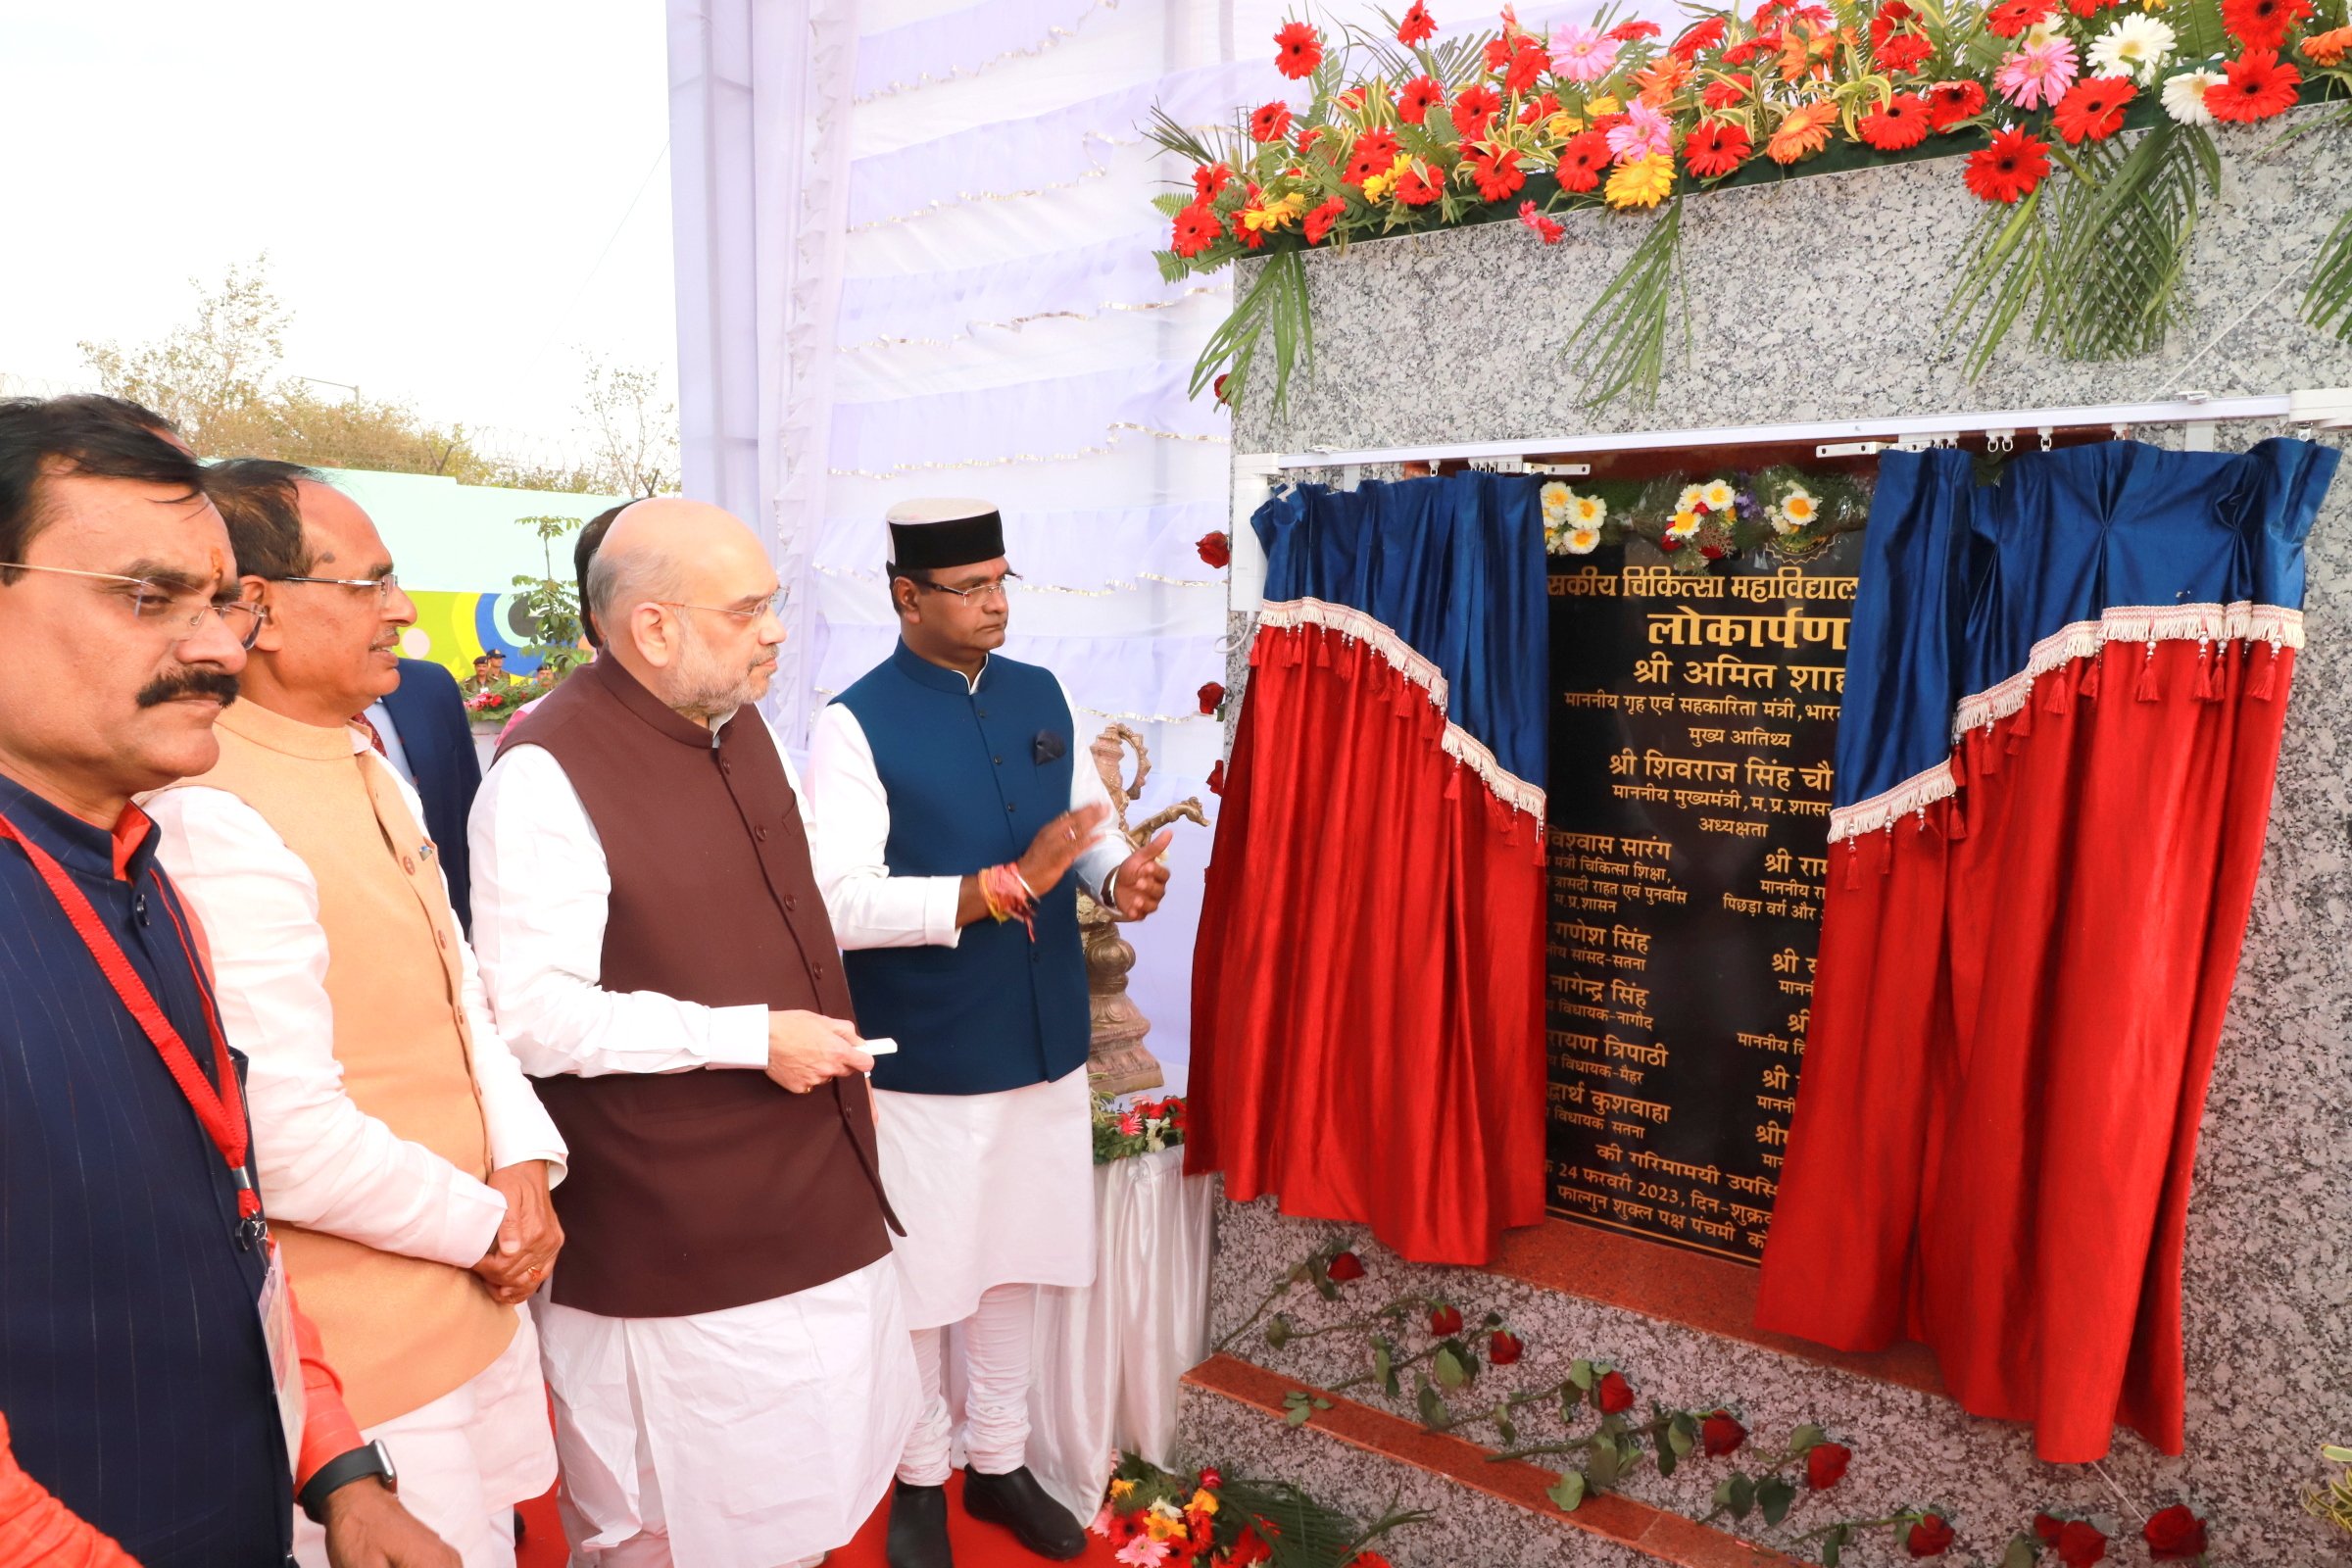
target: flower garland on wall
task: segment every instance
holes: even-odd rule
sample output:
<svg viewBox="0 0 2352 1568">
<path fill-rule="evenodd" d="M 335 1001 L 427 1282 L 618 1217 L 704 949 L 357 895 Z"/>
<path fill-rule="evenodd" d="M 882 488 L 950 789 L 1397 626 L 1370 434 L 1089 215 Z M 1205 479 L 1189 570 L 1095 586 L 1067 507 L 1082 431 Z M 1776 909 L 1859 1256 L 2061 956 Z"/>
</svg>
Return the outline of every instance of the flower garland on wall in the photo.
<svg viewBox="0 0 2352 1568">
<path fill-rule="evenodd" d="M 1653 23 L 1567 24 L 1541 38 L 1504 9 L 1499 29 L 1439 43 L 1426 0 L 1416 0 L 1385 35 L 1343 27 L 1339 46 L 1309 22 L 1291 21 L 1276 35 L 1278 70 L 1304 84 L 1305 103 L 1269 102 L 1203 136 L 1159 112 L 1152 139 L 1193 163 L 1191 188 L 1155 198 L 1171 226 L 1159 269 L 1170 281 L 1258 256 L 1268 262 L 1196 365 L 1193 394 L 1229 374 L 1218 400 L 1237 401 L 1261 346 L 1271 339 L 1277 413 L 1295 366 L 1312 351 L 1301 253 L 1390 235 L 1516 218 L 1545 246 L 1565 237 L 1557 213 L 1591 208 L 1650 218 L 1651 229 L 1580 324 L 1571 348 L 1589 368 L 1588 406 L 1656 394 L 1676 282 L 1682 195 L 1783 173 L 1965 153 L 1958 176 L 1987 209 L 1966 245 L 1947 323 L 1974 332 L 1972 377 L 2014 325 L 2066 359 L 2107 360 L 2152 353 L 2183 309 L 2182 274 L 2201 206 L 2219 194 L 2217 130 L 2254 126 L 2308 99 L 2352 96 L 2352 33 L 2340 0 L 1764 0 L 1753 10 L 1702 10 L 1670 41 Z M 2352 337 L 2352 212 L 2322 247 L 2303 311 L 2315 327 Z M 2128 148 L 2119 132 L 2146 127 Z"/>
<path fill-rule="evenodd" d="M 1651 1399 L 1646 1417 L 1632 1374 L 1605 1360 L 1577 1358 L 1558 1381 L 1480 1403 L 1476 1388 L 1483 1366 L 1514 1366 L 1530 1352 L 1526 1340 L 1496 1311 L 1472 1320 L 1451 1300 L 1409 1291 L 1355 1316 L 1305 1328 L 1279 1307 L 1299 1286 L 1336 1304 L 1368 1271 L 1347 1237 L 1339 1234 L 1282 1272 L 1248 1316 L 1214 1347 L 1220 1353 L 1253 1335 L 1272 1349 L 1334 1335 L 1361 1340 L 1368 1357 L 1367 1369 L 1331 1385 L 1331 1396 L 1361 1388 L 1402 1401 L 1410 1374 L 1411 1401 L 1424 1428 L 1456 1434 L 1490 1428 L 1498 1442 L 1491 1461 L 1568 1455 L 1573 1461 L 1545 1495 L 1569 1512 L 1646 1466 L 1669 1478 L 1684 1464 L 1746 1454 L 1745 1463 L 1718 1479 L 1704 1522 L 1755 1517 L 1778 1530 L 1800 1505 L 1843 1482 L 1855 1452 L 1817 1424 L 1801 1423 L 1776 1449 L 1751 1445 L 1750 1431 L 1731 1404 L 1676 1408 Z M 1955 1509 L 1925 1503 L 1877 1517 L 1837 1519 L 1787 1538 L 1785 1549 L 1817 1553 L 1825 1568 L 1839 1568 L 1847 1549 L 1880 1531 L 1910 1559 L 1943 1558 L 1962 1542 Z M 2001 1568 L 2086 1568 L 2113 1560 L 2126 1527 L 2112 1516 L 2042 1511 L 2009 1537 L 1996 1560 Z M 2207 1524 L 2191 1507 L 2177 1502 L 2149 1515 L 2139 1526 L 2149 1563 L 2208 1563 Z M 1301 1427 L 1332 1400 L 1297 1390 L 1288 1396 L 1288 1424 Z M 1555 1420 L 1564 1436 L 1528 1440 L 1532 1424 Z M 1577 1434 L 1589 1410 L 1592 1428 Z"/>
</svg>

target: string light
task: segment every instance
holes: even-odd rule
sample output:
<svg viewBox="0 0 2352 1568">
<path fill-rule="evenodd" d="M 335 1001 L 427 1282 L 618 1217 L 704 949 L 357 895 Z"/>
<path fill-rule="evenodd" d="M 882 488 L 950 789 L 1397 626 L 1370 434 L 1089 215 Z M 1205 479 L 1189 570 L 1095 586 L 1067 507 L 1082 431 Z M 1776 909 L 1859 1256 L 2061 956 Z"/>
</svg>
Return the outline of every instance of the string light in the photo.
<svg viewBox="0 0 2352 1568">
<path fill-rule="evenodd" d="M 1102 589 L 1093 589 L 1021 581 L 1012 586 L 1016 593 L 1034 593 L 1085 597 L 1111 597 L 1121 593 L 1138 591 L 1139 585 L 1136 581 L 1114 579 Z M 828 576 L 877 586 L 884 583 L 881 573 L 858 569 L 812 564 L 812 569 Z M 1183 579 L 1149 573 L 1137 573 L 1138 577 L 1168 585 L 1189 588 L 1223 588 L 1222 579 Z"/>
<path fill-rule="evenodd" d="M 1222 286 L 1198 286 L 1184 290 L 1176 299 L 1152 302 L 1103 302 L 1091 311 L 1061 311 L 1039 313 L 1000 321 L 972 321 L 966 330 L 950 338 L 879 337 L 837 347 L 836 352 L 845 355 L 878 348 L 911 346 L 944 347 L 969 340 L 983 329 L 1017 331 L 1026 324 L 1053 319 L 1088 320 L 1109 312 L 1150 312 L 1174 308 L 1197 296 L 1226 292 Z"/>
<path fill-rule="evenodd" d="M 827 470 L 833 476 L 889 480 L 915 471 L 946 471 L 970 468 L 997 467 L 1018 465 L 1082 461 L 1088 458 L 1111 455 L 1117 451 L 1116 442 L 1108 445 L 1085 447 L 1074 453 L 1045 454 L 1015 454 L 1004 458 L 970 460 L 949 463 L 925 463 L 902 465 L 883 470 L 832 467 Z M 1164 430 L 1130 421 L 1112 421 L 1106 429 L 1137 431 L 1159 440 L 1223 445 L 1230 444 L 1228 436 L 1214 434 L 1200 435 Z"/>
</svg>

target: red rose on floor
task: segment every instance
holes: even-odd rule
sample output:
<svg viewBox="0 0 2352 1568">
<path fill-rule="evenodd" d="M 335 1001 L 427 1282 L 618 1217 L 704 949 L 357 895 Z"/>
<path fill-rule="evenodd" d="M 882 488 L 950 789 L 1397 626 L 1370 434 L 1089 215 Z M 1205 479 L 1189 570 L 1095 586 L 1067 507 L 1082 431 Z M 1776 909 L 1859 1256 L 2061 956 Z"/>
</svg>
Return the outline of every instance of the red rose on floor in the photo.
<svg viewBox="0 0 2352 1568">
<path fill-rule="evenodd" d="M 1740 103 L 1753 89 L 1753 77 L 1747 73 L 1736 73 L 1708 85 L 1701 93 L 1702 104 L 1709 109 L 1725 109 Z"/>
<path fill-rule="evenodd" d="M 2087 139 L 2103 141 L 2123 127 L 2125 110 L 2136 95 L 2136 90 L 2127 77 L 2107 76 L 2080 79 L 2063 97 L 2053 111 L 2053 123 L 2070 145 Z"/>
<path fill-rule="evenodd" d="M 2227 80 L 2206 88 L 2205 105 L 2218 120 L 2251 122 L 2275 117 L 2295 104 L 2302 78 L 2296 68 L 2279 62 L 2274 49 L 2251 49 L 2226 67 Z"/>
<path fill-rule="evenodd" d="M 1276 67 L 1285 76 L 1295 79 L 1307 77 L 1318 68 L 1323 58 L 1323 45 L 1319 35 L 1310 24 L 1292 21 L 1274 35 L 1278 48 Z"/>
<path fill-rule="evenodd" d="M 1912 1526 L 1905 1540 L 1905 1549 L 1912 1558 L 1919 1558 L 1941 1555 L 1954 1543 L 1955 1535 L 1947 1522 L 1939 1516 L 1929 1513 Z"/>
<path fill-rule="evenodd" d="M 1832 1488 L 1845 1476 L 1851 1457 L 1850 1447 L 1835 1443 L 1821 1443 L 1806 1452 L 1806 1478 L 1808 1489 L 1819 1492 Z"/>
<path fill-rule="evenodd" d="M 1233 1545 L 1228 1561 L 1232 1568 L 1253 1568 L 1271 1557 L 1271 1548 L 1252 1527 L 1246 1525 Z"/>
<path fill-rule="evenodd" d="M 1694 126 L 1688 135 L 1685 147 L 1685 164 L 1691 173 L 1703 178 L 1713 178 L 1733 172 L 1751 155 L 1752 143 L 1745 129 L 1734 122 L 1709 122 Z"/>
<path fill-rule="evenodd" d="M 2153 1515 L 2143 1527 L 2143 1536 L 2155 1560 L 2178 1560 L 2194 1558 L 2207 1550 L 2207 1525 L 2183 1504 L 2174 1504 Z"/>
<path fill-rule="evenodd" d="M 2056 1544 L 2059 1560 L 2068 1568 L 2088 1568 L 2105 1559 L 2108 1542 L 2104 1534 L 2085 1521 L 2071 1521 L 2064 1525 Z"/>
<path fill-rule="evenodd" d="M 1222 232 L 1221 220 L 1205 199 L 1189 205 L 1180 211 L 1174 220 L 1171 247 L 1178 256 L 1189 258 L 1199 255 L 1216 241 Z"/>
<path fill-rule="evenodd" d="M 1256 142 L 1265 143 L 1282 139 L 1288 134 L 1294 115 L 1287 103 L 1277 101 L 1266 104 L 1254 111 L 1251 118 L 1251 135 Z"/>
<path fill-rule="evenodd" d="M 1359 1257 L 1350 1250 L 1343 1250 L 1334 1256 L 1326 1268 L 1326 1276 L 1334 1282 L 1344 1283 L 1362 1278 L 1365 1271 Z"/>
<path fill-rule="evenodd" d="M 1631 1409 L 1636 1401 L 1634 1392 L 1622 1372 L 1610 1371 L 1602 1375 L 1594 1389 L 1594 1402 L 1603 1414 L 1619 1414 Z"/>
<path fill-rule="evenodd" d="M 1915 71 L 1934 54 L 1934 43 L 1922 33 L 1904 33 L 1890 37 L 1874 51 L 1878 62 L 1889 71 L 1906 73 Z"/>
<path fill-rule="evenodd" d="M 1334 196 L 1307 213 L 1303 220 L 1304 235 L 1310 245 L 1319 244 L 1346 212 L 1346 201 Z"/>
<path fill-rule="evenodd" d="M 1225 689 L 1221 683 L 1211 682 L 1202 685 L 1197 694 L 1200 711 L 1204 715 L 1214 714 L 1225 699 Z"/>
<path fill-rule="evenodd" d="M 1681 34 L 1670 47 L 1670 52 L 1688 63 L 1694 62 L 1698 55 L 1721 44 L 1726 34 L 1726 24 L 1722 17 L 1714 17 L 1693 25 Z"/>
<path fill-rule="evenodd" d="M 1504 1366 L 1514 1364 L 1520 1360 L 1524 1351 L 1523 1342 L 1514 1334 L 1505 1328 L 1493 1333 L 1489 1344 L 1488 1358 L 1492 1365 Z"/>
<path fill-rule="evenodd" d="M 1222 796 L 1225 778 L 1225 762 L 1221 760 L 1214 763 L 1206 781 L 1207 787 L 1212 795 Z"/>
<path fill-rule="evenodd" d="M 1433 78 L 1425 74 L 1404 83 L 1398 101 L 1398 117 L 1404 123 L 1423 124 L 1430 109 L 1443 106 L 1446 100 L 1443 86 Z"/>
<path fill-rule="evenodd" d="M 1525 185 L 1525 174 L 1519 166 L 1517 152 L 1494 143 L 1482 143 L 1472 150 L 1466 161 L 1482 199 L 1488 201 L 1505 200 Z"/>
<path fill-rule="evenodd" d="M 1560 151 L 1556 172 L 1561 186 L 1571 192 L 1589 192 L 1595 189 L 1612 160 L 1605 135 L 1597 130 L 1588 130 L 1571 137 Z"/>
<path fill-rule="evenodd" d="M 1429 1317 L 1430 1334 L 1438 1338 L 1446 1338 L 1458 1334 L 1463 1326 L 1463 1319 L 1458 1307 L 1447 1304 L 1433 1308 Z"/>
<path fill-rule="evenodd" d="M 2048 175 L 2047 145 L 2018 128 L 2010 127 L 1995 134 L 1989 146 L 1971 155 L 1964 175 L 1969 188 L 1983 200 L 2013 203 L 2032 192 Z"/>
<path fill-rule="evenodd" d="M 2057 1544 L 2065 1526 L 2064 1522 L 2044 1512 L 2036 1512 L 2031 1527 L 2035 1538 L 2041 1546 L 2053 1547 Z"/>
<path fill-rule="evenodd" d="M 1701 1439 L 1704 1455 L 1711 1457 L 1727 1455 L 1736 1451 L 1742 1446 L 1748 1435 L 1746 1429 L 1726 1410 L 1719 1409 L 1701 1422 Z"/>
<path fill-rule="evenodd" d="M 1451 118 L 1456 129 L 1465 139 L 1484 136 L 1492 120 L 1502 108 L 1501 100 L 1491 87 L 1480 84 L 1466 89 L 1456 98 L 1451 107 Z"/>
<path fill-rule="evenodd" d="M 1613 41 L 1625 43 L 1660 36 L 1661 28 L 1654 23 L 1643 21 L 1629 21 L 1610 29 L 1606 36 Z"/>
<path fill-rule="evenodd" d="M 1396 35 L 1399 42 L 1409 47 L 1419 44 L 1435 34 L 1437 25 L 1422 0 L 1414 0 L 1402 19 Z"/>
<path fill-rule="evenodd" d="M 1986 95 L 1983 86 L 1974 80 L 1936 83 L 1927 90 L 1928 117 L 1936 133 L 1946 132 L 1955 124 L 1980 113 L 1985 105 Z"/>
<path fill-rule="evenodd" d="M 2294 24 L 2310 16 L 2313 8 L 2308 0 L 2223 0 L 2222 15 L 2225 26 L 2250 49 L 2276 50 L 2283 44 L 2287 32 Z"/>
<path fill-rule="evenodd" d="M 1398 178 L 1396 190 L 1397 200 L 1409 206 L 1425 206 L 1437 202 L 1443 193 L 1443 176 L 1428 178 L 1417 167 L 1405 171 Z"/>
<path fill-rule="evenodd" d="M 1989 30 L 2002 38 L 2014 38 L 2036 24 L 2048 19 L 2051 9 L 2040 0 L 2002 0 L 1985 14 L 1985 24 Z"/>
<path fill-rule="evenodd" d="M 1930 124 L 1926 102 L 1916 94 L 1905 93 L 1892 95 L 1886 103 L 1863 117 L 1857 125 L 1858 135 L 1870 146 L 1883 151 L 1901 151 L 1917 146 L 1929 134 Z"/>
</svg>

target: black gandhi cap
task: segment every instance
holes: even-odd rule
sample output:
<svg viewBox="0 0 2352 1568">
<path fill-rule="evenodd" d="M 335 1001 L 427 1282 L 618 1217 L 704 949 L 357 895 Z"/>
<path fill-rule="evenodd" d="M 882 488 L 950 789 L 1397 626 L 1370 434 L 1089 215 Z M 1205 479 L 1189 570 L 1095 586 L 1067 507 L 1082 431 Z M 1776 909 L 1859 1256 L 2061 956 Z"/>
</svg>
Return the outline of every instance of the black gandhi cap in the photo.
<svg viewBox="0 0 2352 1568">
<path fill-rule="evenodd" d="M 903 569 L 945 569 L 998 559 L 1005 555 L 1001 515 L 992 503 L 971 499 L 926 499 L 900 503 L 887 513 L 894 565 Z"/>
</svg>

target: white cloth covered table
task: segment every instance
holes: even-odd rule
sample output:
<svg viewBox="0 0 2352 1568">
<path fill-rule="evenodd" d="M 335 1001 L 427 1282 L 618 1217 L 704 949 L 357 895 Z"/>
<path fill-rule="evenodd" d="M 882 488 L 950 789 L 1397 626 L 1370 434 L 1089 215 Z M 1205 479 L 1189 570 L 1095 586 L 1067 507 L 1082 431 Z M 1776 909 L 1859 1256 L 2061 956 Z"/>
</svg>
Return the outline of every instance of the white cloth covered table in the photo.
<svg viewBox="0 0 2352 1568">
<path fill-rule="evenodd" d="M 1098 1271 L 1092 1287 L 1039 1289 L 1027 1463 L 1045 1490 L 1085 1524 L 1096 1516 L 1112 1461 L 1123 1448 L 1164 1465 L 1175 1447 L 1179 1379 L 1207 1354 L 1208 1285 L 1213 1234 L 1212 1180 L 1183 1175 L 1181 1149 L 1100 1164 L 1095 1168 Z M 948 1397 L 960 1427 L 962 1393 L 952 1375 L 961 1356 L 951 1354 Z"/>
</svg>

